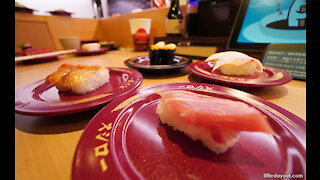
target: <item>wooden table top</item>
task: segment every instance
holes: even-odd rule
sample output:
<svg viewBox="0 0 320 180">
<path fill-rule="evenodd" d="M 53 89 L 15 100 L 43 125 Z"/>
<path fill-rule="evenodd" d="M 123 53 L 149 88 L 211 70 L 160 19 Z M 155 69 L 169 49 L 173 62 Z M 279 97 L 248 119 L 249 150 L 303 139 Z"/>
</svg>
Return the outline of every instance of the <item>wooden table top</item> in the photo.
<svg viewBox="0 0 320 180">
<path fill-rule="evenodd" d="M 37 116 L 31 116 L 15 114 L 15 175 L 16 179 L 32 180 L 53 179 L 71 179 L 71 174 L 72 162 L 77 143 L 86 125 L 102 107 L 88 111 L 74 114 L 53 117 Z M 60 65 L 64 63 L 107 66 L 108 67 L 126 67 L 123 62 L 127 59 L 137 56 L 147 55 L 147 52 L 123 52 L 118 50 L 116 51 L 110 51 L 105 54 L 93 56 L 85 56 L 79 57 L 71 55 L 65 55 L 59 56 L 59 60 L 45 63 L 33 64 L 15 64 L 15 88 L 16 90 L 34 82 L 45 78 L 49 74 L 56 70 Z M 273 87 L 255 88 L 250 88 L 240 89 L 267 100 L 289 111 L 303 119 L 306 120 L 306 82 L 294 80 L 287 84 Z M 187 70 L 180 71 L 180 73 L 160 76 L 158 75 L 145 75 L 141 87 L 146 87 L 160 84 L 182 82 L 205 82 L 203 79 L 189 74 Z"/>
</svg>

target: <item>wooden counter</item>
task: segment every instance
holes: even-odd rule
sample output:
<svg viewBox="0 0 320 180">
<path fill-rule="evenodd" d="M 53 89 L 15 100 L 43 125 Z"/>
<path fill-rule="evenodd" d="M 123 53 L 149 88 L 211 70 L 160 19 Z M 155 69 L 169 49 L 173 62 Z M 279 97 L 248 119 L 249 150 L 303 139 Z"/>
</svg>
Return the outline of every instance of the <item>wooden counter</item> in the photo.
<svg viewBox="0 0 320 180">
<path fill-rule="evenodd" d="M 15 114 L 15 176 L 17 180 L 21 179 L 26 180 L 58 179 L 60 180 L 71 179 L 71 171 L 74 152 L 79 139 L 86 125 L 102 107 L 85 112 L 68 115 L 52 117 L 46 117 L 30 116 Z M 123 63 L 126 59 L 137 56 L 146 55 L 148 52 L 131 52 L 111 51 L 102 55 L 78 57 L 70 55 L 59 56 L 59 60 L 46 63 L 28 65 L 20 64 L 15 64 L 15 86 L 16 90 L 36 81 L 44 78 L 50 73 L 56 70 L 61 64 L 65 63 L 95 65 L 96 64 L 103 66 L 116 67 L 126 67 Z M 259 88 L 247 88 L 243 90 L 265 99 L 293 113 L 306 121 L 306 82 L 294 80 L 287 84 L 273 87 Z M 159 84 L 182 82 L 207 82 L 200 78 L 189 74 L 186 69 L 177 74 L 166 75 L 162 76 L 156 75 L 145 75 L 141 87 L 146 87 Z"/>
</svg>

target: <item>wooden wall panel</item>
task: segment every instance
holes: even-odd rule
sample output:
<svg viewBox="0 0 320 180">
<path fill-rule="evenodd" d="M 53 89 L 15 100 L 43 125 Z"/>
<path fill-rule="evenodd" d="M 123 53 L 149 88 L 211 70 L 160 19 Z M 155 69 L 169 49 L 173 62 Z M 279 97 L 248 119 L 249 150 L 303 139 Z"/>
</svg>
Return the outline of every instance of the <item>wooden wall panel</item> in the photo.
<svg viewBox="0 0 320 180">
<path fill-rule="evenodd" d="M 102 31 L 102 38 L 107 41 L 115 41 L 116 44 L 125 47 L 129 46 L 133 47 L 133 43 L 129 23 L 129 19 L 134 18 L 151 18 L 152 20 L 150 34 L 150 44 L 153 44 L 153 36 L 165 36 L 166 32 L 165 31 L 165 20 L 169 9 L 167 6 L 162 8 L 145 10 L 142 12 L 125 14 L 120 16 L 111 17 L 107 19 L 100 20 Z M 181 8 L 182 13 L 184 17 L 184 14 L 186 9 L 186 5 L 182 5 Z M 183 19 L 183 27 L 185 23 L 185 17 Z"/>
<path fill-rule="evenodd" d="M 85 40 L 97 38 L 100 36 L 96 34 L 96 32 L 98 25 L 99 20 L 97 19 L 89 19 L 75 18 L 56 16 L 46 16 L 46 20 L 47 22 L 57 50 L 62 50 L 63 48 L 58 39 L 61 37 L 75 36 L 79 36 L 81 40 Z"/>
<path fill-rule="evenodd" d="M 15 38 L 16 44 L 26 42 L 31 43 L 34 48 L 48 48 L 54 50 L 61 50 L 63 49 L 58 39 L 60 37 L 75 36 L 79 36 L 81 40 L 88 40 L 93 39 L 105 41 L 114 41 L 118 46 L 127 47 L 133 47 L 133 43 L 128 20 L 131 18 L 151 18 L 152 20 L 150 36 L 150 44 L 152 44 L 154 36 L 165 36 L 165 20 L 169 9 L 167 6 L 162 8 L 145 10 L 142 12 L 125 14 L 105 19 L 94 19 L 74 18 L 59 16 L 40 16 L 22 13 L 15 13 L 15 19 L 16 27 Z M 181 5 L 181 10 L 184 17 L 186 5 Z M 20 51 L 20 48 L 15 48 L 16 53 Z M 183 20 L 183 26 L 185 23 L 185 16 Z"/>
<path fill-rule="evenodd" d="M 35 48 L 48 48 L 54 50 L 61 50 L 63 49 L 58 39 L 59 37 L 78 36 L 80 37 L 80 40 L 97 39 L 102 39 L 101 32 L 101 28 L 99 28 L 99 19 L 94 19 L 74 18 L 59 16 L 40 16 L 23 13 L 15 13 L 15 44 L 24 43 L 29 43 Z M 20 48 L 15 47 L 15 52 L 17 53 L 22 52 Z"/>
<path fill-rule="evenodd" d="M 54 50 L 56 50 L 56 48 L 50 33 L 48 25 L 44 18 L 35 17 L 37 18 L 32 18 L 32 16 L 21 16 L 24 18 L 19 20 L 16 19 L 15 24 L 15 52 L 17 53 L 21 52 L 21 48 L 18 48 L 17 45 L 21 43 L 29 43 L 35 48 L 48 48 Z"/>
</svg>

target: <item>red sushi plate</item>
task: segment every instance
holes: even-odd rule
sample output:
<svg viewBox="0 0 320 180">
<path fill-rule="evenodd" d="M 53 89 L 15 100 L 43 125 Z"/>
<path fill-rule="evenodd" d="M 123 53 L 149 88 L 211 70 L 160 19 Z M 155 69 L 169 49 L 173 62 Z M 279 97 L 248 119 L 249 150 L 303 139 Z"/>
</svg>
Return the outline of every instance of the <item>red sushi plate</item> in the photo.
<svg viewBox="0 0 320 180">
<path fill-rule="evenodd" d="M 38 57 L 26 60 L 21 61 L 17 61 L 25 64 L 41 63 L 54 61 L 58 60 L 58 56 L 61 55 L 61 54 L 57 55 L 48 55 L 44 57 Z"/>
<path fill-rule="evenodd" d="M 293 175 L 305 178 L 306 174 L 306 122 L 293 114 L 265 100 L 242 91 L 222 86 L 200 83 L 175 83 L 173 84 L 164 84 L 136 90 L 115 100 L 103 108 L 90 122 L 85 129 L 78 143 L 73 160 L 72 179 L 76 180 L 93 179 L 259 179 L 276 174 Z M 213 96 L 241 101 L 256 108 L 266 115 L 268 121 L 277 134 L 273 135 L 255 132 L 240 132 L 239 142 L 222 154 L 216 154 L 205 147 L 198 141 L 193 141 L 181 132 L 173 130 L 173 128 L 161 123 L 157 114 L 156 109 L 160 96 L 154 93 L 157 90 L 167 90 L 170 89 L 180 89 Z"/>
<path fill-rule="evenodd" d="M 81 56 L 86 56 L 97 55 L 106 53 L 109 49 L 110 48 L 106 48 L 102 47 L 98 50 L 94 51 L 85 51 L 81 49 L 77 49 L 76 54 L 76 55 Z"/>
<path fill-rule="evenodd" d="M 38 81 L 16 91 L 15 94 L 15 112 L 17 113 L 29 115 L 43 115 L 52 116 L 57 115 L 70 114 L 87 110 L 92 109 L 105 104 L 117 98 L 134 90 L 139 87 L 142 81 L 143 77 L 141 73 L 135 70 L 130 68 L 126 68 L 110 67 L 109 70 L 110 70 L 109 77 L 110 82 L 104 85 L 96 90 L 83 95 L 79 95 L 69 92 L 61 92 L 52 84 L 44 84 L 45 79 Z"/>
<path fill-rule="evenodd" d="M 263 72 L 261 73 L 257 73 L 251 76 L 232 76 L 224 75 L 217 70 L 217 71 L 212 72 L 212 70 L 214 66 L 214 62 L 199 61 L 191 64 L 188 67 L 191 72 L 196 75 L 209 80 L 231 85 L 241 86 L 256 87 L 260 87 L 273 86 L 285 84 L 291 81 L 292 80 L 292 76 L 290 74 L 283 70 L 276 68 L 268 66 L 263 65 Z"/>
</svg>

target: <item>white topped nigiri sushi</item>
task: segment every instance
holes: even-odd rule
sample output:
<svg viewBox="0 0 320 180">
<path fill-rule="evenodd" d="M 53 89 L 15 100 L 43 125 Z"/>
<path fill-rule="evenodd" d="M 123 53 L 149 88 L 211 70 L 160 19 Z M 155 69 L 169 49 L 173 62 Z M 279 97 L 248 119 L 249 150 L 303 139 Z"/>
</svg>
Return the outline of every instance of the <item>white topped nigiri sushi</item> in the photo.
<svg viewBox="0 0 320 180">
<path fill-rule="evenodd" d="M 100 48 L 102 46 L 98 43 L 86 43 L 82 45 L 81 48 L 83 51 L 91 52 L 92 51 L 98 51 Z"/>
<path fill-rule="evenodd" d="M 262 113 L 253 107 L 250 106 L 245 103 L 238 101 L 199 94 L 193 92 L 181 90 L 169 90 L 167 91 L 157 92 L 160 94 L 161 98 L 157 107 L 156 111 L 159 115 L 161 122 L 173 127 L 173 129 L 183 132 L 193 140 L 199 140 L 208 148 L 218 154 L 227 151 L 227 149 L 235 145 L 238 140 L 240 131 L 247 131 L 262 132 L 271 134 L 275 134 L 273 130 Z"/>
<path fill-rule="evenodd" d="M 258 72 L 262 72 L 263 71 L 263 67 L 261 63 L 258 59 L 251 57 L 243 53 L 234 51 L 225 51 L 227 52 L 222 52 L 214 54 L 208 57 L 205 61 L 214 61 L 215 63 L 214 68 L 213 66 L 212 72 L 216 70 L 220 70 L 221 73 L 225 75 L 252 75 Z"/>
</svg>

